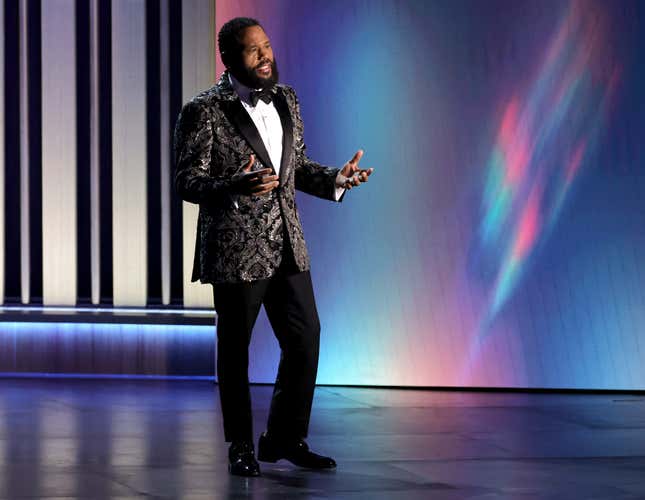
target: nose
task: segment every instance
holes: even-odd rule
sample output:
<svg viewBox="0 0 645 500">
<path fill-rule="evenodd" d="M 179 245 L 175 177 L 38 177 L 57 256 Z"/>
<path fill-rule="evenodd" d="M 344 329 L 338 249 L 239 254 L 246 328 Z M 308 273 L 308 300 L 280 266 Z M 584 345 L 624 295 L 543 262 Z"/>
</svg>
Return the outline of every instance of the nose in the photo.
<svg viewBox="0 0 645 500">
<path fill-rule="evenodd" d="M 267 48 L 260 48 L 259 53 L 259 59 L 262 60 L 266 58 L 267 60 L 269 57 L 269 49 Z"/>
</svg>

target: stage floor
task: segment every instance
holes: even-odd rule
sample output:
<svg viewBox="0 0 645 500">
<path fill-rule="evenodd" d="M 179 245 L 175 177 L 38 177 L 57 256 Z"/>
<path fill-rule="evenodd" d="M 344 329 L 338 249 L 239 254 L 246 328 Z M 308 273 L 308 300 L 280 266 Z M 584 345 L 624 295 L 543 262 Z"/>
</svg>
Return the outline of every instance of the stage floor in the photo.
<svg viewBox="0 0 645 500">
<path fill-rule="evenodd" d="M 315 451 L 332 455 L 339 462 L 337 471 L 322 473 L 296 469 L 288 463 L 261 464 L 263 477 L 248 479 L 228 476 L 216 385 L 207 381 L 0 379 L 0 498 L 77 498 L 286 499 L 290 498 L 463 500 L 468 499 L 645 499 L 645 396 L 620 395 L 487 393 L 318 387 L 308 441 Z M 253 392 L 257 436 L 263 429 L 272 387 L 255 385 Z"/>
</svg>

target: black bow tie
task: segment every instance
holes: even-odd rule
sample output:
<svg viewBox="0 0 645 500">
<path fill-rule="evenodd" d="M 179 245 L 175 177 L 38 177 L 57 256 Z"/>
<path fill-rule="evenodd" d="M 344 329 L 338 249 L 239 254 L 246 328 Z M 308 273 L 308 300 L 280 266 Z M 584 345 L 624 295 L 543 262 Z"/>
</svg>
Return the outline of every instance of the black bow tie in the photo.
<svg viewBox="0 0 645 500">
<path fill-rule="evenodd" d="M 273 93 L 270 88 L 265 88 L 267 89 L 255 90 L 250 92 L 250 98 L 251 104 L 255 107 L 260 99 L 261 100 L 268 104 L 272 101 Z"/>
</svg>

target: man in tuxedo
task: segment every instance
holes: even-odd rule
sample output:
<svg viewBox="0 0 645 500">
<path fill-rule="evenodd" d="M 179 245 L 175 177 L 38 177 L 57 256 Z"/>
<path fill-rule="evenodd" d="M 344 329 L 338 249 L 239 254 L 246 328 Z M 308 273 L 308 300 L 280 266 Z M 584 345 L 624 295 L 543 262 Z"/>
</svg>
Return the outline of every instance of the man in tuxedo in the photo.
<svg viewBox="0 0 645 500">
<path fill-rule="evenodd" d="M 263 305 L 282 350 L 267 426 L 258 443 L 258 460 L 269 462 L 286 459 L 299 466 L 316 469 L 330 469 L 336 466 L 333 459 L 311 452 L 304 440 L 307 434 L 318 363 L 320 326 L 311 283 L 309 259 L 296 206 L 295 189 L 329 200 L 341 201 L 345 191 L 367 181 L 373 169 L 360 169 L 358 164 L 363 153 L 359 150 L 341 169 L 323 166 L 307 158 L 298 99 L 292 87 L 278 83 L 278 70 L 269 39 L 258 21 L 248 18 L 235 18 L 224 25 L 218 35 L 219 52 L 226 69 L 215 86 L 197 95 L 182 108 L 175 131 L 175 187 L 181 199 L 200 205 L 193 279 L 212 284 L 217 315 L 218 358 L 217 369 L 225 438 L 229 443 L 229 471 L 234 475 L 255 476 L 260 474 L 253 443 L 251 402 L 248 375 L 248 348 L 259 309 Z"/>
</svg>

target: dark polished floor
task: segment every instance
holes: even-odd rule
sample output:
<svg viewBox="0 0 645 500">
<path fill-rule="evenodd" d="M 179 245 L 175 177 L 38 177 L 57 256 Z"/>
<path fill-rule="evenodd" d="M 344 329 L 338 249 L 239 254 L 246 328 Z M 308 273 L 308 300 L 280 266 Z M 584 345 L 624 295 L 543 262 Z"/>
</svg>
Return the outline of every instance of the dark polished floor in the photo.
<svg viewBox="0 0 645 500">
<path fill-rule="evenodd" d="M 247 479 L 226 474 L 226 448 L 222 438 L 216 387 L 209 381 L 56 380 L 0 378 L 0 498 L 171 498 L 192 499 L 249 498 L 255 499 L 316 498 L 347 499 L 645 499 L 645 396 L 609 395 L 485 393 L 321 387 L 317 389 L 309 441 L 313 449 L 333 455 L 339 464 L 337 471 L 324 473 L 299 470 L 286 463 L 262 464 L 263 477 Z M 256 435 L 263 430 L 271 388 L 257 385 L 253 390 L 256 413 Z"/>
</svg>

